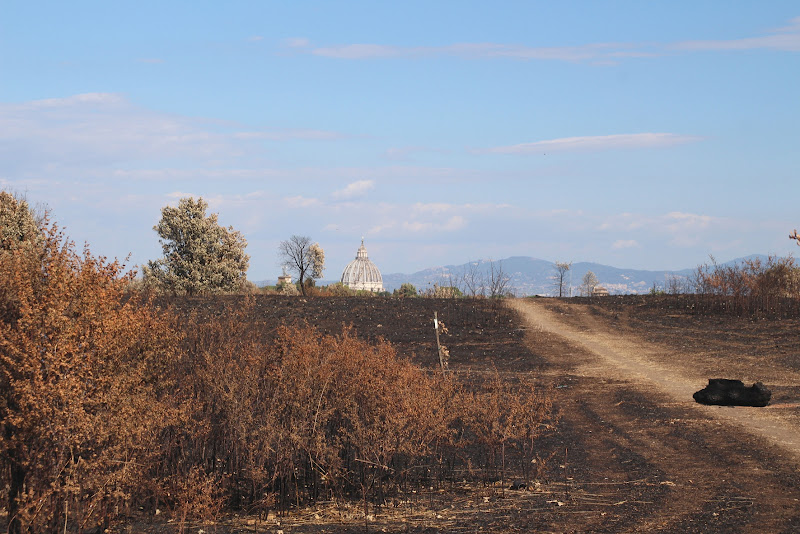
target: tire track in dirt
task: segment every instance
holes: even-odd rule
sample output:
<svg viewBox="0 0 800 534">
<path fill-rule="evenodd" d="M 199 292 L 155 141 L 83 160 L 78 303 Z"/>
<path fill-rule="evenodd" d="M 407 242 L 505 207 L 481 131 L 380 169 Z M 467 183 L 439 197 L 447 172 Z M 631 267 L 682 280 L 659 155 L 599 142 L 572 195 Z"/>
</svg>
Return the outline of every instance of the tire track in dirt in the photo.
<svg viewBox="0 0 800 534">
<path fill-rule="evenodd" d="M 523 317 L 529 328 L 539 329 L 561 337 L 576 345 L 589 351 L 598 357 L 595 363 L 585 364 L 579 367 L 578 372 L 590 376 L 627 380 L 654 386 L 662 393 L 679 402 L 683 401 L 706 416 L 734 426 L 730 431 L 743 430 L 765 439 L 786 451 L 796 463 L 800 464 L 800 428 L 782 417 L 778 411 L 761 408 L 739 407 L 734 408 L 698 405 L 693 401 L 692 394 L 705 385 L 708 377 L 692 376 L 680 370 L 663 365 L 656 356 L 660 348 L 638 339 L 627 338 L 605 331 L 600 327 L 592 328 L 594 320 L 587 315 L 580 318 L 591 327 L 584 331 L 560 321 L 555 313 L 546 309 L 541 304 L 528 300 L 515 300 L 511 304 Z"/>
</svg>

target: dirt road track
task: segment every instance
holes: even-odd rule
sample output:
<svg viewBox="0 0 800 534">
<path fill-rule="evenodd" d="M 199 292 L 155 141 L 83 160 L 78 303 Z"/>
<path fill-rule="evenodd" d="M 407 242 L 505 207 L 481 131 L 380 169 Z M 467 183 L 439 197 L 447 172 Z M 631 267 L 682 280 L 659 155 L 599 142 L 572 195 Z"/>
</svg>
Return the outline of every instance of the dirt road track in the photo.
<svg viewBox="0 0 800 534">
<path fill-rule="evenodd" d="M 647 344 L 640 339 L 629 339 L 601 330 L 580 330 L 559 321 L 555 313 L 532 301 L 516 300 L 514 305 L 531 327 L 558 335 L 598 356 L 599 365 L 584 367 L 583 371 L 591 376 L 627 379 L 646 385 L 651 385 L 678 402 L 683 402 L 706 415 L 738 427 L 730 431 L 746 431 L 765 438 L 784 449 L 789 457 L 800 465 L 800 428 L 774 410 L 748 407 L 725 408 L 699 405 L 692 400 L 692 394 L 705 385 L 706 380 L 713 377 L 694 375 L 683 370 L 664 365 L 666 359 L 661 348 Z"/>
<path fill-rule="evenodd" d="M 621 499 L 637 499 L 636 504 L 615 516 L 589 519 L 578 531 L 597 532 L 800 532 L 800 430 L 787 409 L 707 407 L 694 403 L 692 393 L 704 386 L 708 378 L 672 362 L 668 348 L 645 342 L 642 338 L 615 332 L 581 308 L 568 305 L 570 318 L 565 318 L 549 304 L 529 299 L 512 301 L 511 306 L 519 312 L 527 332 L 527 342 L 532 351 L 547 361 L 545 376 L 553 383 L 562 417 L 563 443 L 581 458 L 572 469 L 575 484 L 642 479 L 655 486 L 640 494 L 619 495 Z M 787 371 L 782 378 L 796 386 L 797 375 Z"/>
</svg>

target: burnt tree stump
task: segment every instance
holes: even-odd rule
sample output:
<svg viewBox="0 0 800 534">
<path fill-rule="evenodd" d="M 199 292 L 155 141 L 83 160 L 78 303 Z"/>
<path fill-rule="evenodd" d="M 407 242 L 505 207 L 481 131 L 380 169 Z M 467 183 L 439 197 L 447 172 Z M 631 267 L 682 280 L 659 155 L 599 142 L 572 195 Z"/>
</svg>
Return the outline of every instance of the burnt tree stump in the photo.
<svg viewBox="0 0 800 534">
<path fill-rule="evenodd" d="M 722 379 L 709 379 L 709 384 L 704 388 L 694 393 L 693 397 L 696 402 L 708 405 L 765 407 L 771 399 L 771 391 L 760 382 L 748 387 L 740 380 Z"/>
</svg>

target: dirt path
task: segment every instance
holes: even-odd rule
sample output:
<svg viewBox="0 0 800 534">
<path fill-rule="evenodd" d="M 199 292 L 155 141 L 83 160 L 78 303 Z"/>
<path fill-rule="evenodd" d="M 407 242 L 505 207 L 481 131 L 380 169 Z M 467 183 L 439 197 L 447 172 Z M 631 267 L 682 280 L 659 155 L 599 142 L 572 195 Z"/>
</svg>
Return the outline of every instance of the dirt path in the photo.
<svg viewBox="0 0 800 534">
<path fill-rule="evenodd" d="M 774 408 L 708 407 L 695 404 L 691 394 L 705 385 L 709 376 L 701 372 L 706 364 L 694 365 L 692 359 L 678 357 L 695 339 L 675 339 L 673 345 L 648 342 L 628 328 L 617 327 L 605 316 L 596 316 L 585 306 L 519 299 L 508 303 L 518 312 L 526 332 L 526 343 L 533 354 L 544 362 L 539 373 L 543 385 L 552 388 L 561 418 L 558 434 L 546 446 L 564 451 L 563 468 L 572 493 L 563 510 L 583 518 L 564 525 L 564 532 L 800 532 L 800 446 L 797 422 L 785 405 Z M 772 369 L 773 375 L 789 390 L 800 381 L 792 369 Z M 603 494 L 605 509 L 593 505 L 589 496 Z M 715 362 L 721 374 L 732 371 Z"/>
<path fill-rule="evenodd" d="M 709 377 L 690 373 L 686 370 L 664 365 L 666 358 L 662 348 L 638 339 L 620 336 L 602 329 L 591 316 L 585 315 L 579 319 L 590 327 L 580 330 L 559 320 L 557 314 L 530 300 L 515 300 L 513 305 L 523 316 L 530 327 L 552 333 L 588 350 L 598 357 L 593 363 L 580 366 L 580 372 L 587 376 L 623 379 L 654 387 L 677 402 L 684 402 L 705 415 L 736 426 L 732 431 L 745 430 L 765 438 L 784 449 L 796 462 L 800 463 L 800 427 L 784 416 L 784 412 L 773 409 L 742 407 L 730 408 L 698 405 L 692 399 L 692 394 L 704 386 Z"/>
</svg>

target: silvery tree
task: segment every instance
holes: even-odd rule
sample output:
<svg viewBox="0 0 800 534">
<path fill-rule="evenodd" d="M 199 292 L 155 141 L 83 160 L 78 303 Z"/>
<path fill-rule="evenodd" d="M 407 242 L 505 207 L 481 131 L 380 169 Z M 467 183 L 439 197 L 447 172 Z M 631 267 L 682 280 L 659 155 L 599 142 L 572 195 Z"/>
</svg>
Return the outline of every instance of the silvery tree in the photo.
<svg viewBox="0 0 800 534">
<path fill-rule="evenodd" d="M 246 282 L 246 273 L 249 266 L 249 257 L 245 252 L 247 242 L 241 233 L 230 226 L 226 228 L 218 224 L 218 214 L 205 215 L 209 204 L 200 197 L 196 200 L 190 197 L 181 198 L 177 207 L 166 206 L 162 210 L 161 220 L 153 229 L 158 233 L 164 257 L 150 262 L 143 269 L 145 284 L 167 292 L 190 295 L 208 293 L 236 291 L 242 288 Z"/>
<path fill-rule="evenodd" d="M 30 207 L 25 199 L 5 191 L 0 191 L 0 250 L 12 251 L 24 246 L 38 242 L 40 238 L 40 228 L 41 220 Z"/>
</svg>

